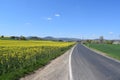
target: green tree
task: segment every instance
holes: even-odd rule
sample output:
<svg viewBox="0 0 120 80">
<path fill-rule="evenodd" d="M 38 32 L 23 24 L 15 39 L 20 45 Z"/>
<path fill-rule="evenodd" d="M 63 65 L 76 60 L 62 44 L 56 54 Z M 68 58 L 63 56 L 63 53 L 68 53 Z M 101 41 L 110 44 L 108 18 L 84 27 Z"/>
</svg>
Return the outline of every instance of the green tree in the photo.
<svg viewBox="0 0 120 80">
<path fill-rule="evenodd" d="M 2 35 L 1 38 L 4 38 L 4 35 Z"/>
<path fill-rule="evenodd" d="M 26 37 L 22 36 L 20 36 L 20 40 L 26 40 Z"/>
</svg>

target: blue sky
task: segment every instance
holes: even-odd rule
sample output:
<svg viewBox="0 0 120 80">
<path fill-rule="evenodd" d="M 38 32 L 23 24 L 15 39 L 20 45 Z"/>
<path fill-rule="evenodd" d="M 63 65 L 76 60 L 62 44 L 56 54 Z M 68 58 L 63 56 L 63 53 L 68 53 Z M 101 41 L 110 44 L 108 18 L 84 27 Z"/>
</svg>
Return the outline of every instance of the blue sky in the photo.
<svg viewBox="0 0 120 80">
<path fill-rule="evenodd" d="M 83 38 L 98 38 L 99 36 L 103 36 L 107 39 L 119 39 L 120 37 L 120 0 L 0 0 L 0 35 L 12 36 L 13 35 L 18 36 L 22 35 L 27 36 L 38 36 L 42 37 L 47 36 L 60 37 L 64 37 Z"/>
</svg>

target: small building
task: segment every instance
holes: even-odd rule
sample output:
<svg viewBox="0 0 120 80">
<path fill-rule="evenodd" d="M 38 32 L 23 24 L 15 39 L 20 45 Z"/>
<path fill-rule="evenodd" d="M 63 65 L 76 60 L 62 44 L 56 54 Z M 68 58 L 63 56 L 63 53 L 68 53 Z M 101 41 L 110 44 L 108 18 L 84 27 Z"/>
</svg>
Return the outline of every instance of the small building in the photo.
<svg viewBox="0 0 120 80">
<path fill-rule="evenodd" d="M 113 44 L 120 44 L 120 41 L 114 41 Z"/>
</svg>

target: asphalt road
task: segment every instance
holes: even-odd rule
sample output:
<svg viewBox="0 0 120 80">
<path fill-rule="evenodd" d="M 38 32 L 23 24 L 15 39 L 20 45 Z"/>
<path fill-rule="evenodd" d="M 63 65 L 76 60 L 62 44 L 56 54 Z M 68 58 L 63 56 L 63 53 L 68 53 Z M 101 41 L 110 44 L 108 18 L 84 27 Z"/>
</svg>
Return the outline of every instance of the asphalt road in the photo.
<svg viewBox="0 0 120 80">
<path fill-rule="evenodd" d="M 83 46 L 84 45 L 79 44 L 77 45 L 75 46 L 77 47 L 75 47 L 71 56 L 71 62 L 72 72 L 73 80 L 120 80 L 120 63 L 117 62 L 113 60 L 107 58 L 92 51 Z"/>
</svg>

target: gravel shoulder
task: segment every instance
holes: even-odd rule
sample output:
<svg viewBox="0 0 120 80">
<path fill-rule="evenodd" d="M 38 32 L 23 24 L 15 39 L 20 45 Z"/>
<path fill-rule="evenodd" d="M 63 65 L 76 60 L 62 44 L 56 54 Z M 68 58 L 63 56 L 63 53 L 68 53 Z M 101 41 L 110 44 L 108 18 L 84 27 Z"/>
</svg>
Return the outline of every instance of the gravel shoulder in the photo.
<svg viewBox="0 0 120 80">
<path fill-rule="evenodd" d="M 67 52 L 59 57 L 52 61 L 50 61 L 52 62 L 43 68 L 44 69 L 41 68 L 37 70 L 32 74 L 24 77 L 19 80 L 69 80 L 69 64 L 68 66 L 69 62 L 69 54 L 71 50 L 68 50 Z"/>
</svg>

